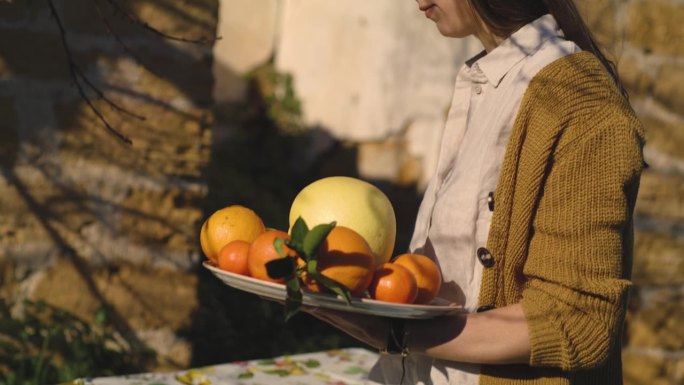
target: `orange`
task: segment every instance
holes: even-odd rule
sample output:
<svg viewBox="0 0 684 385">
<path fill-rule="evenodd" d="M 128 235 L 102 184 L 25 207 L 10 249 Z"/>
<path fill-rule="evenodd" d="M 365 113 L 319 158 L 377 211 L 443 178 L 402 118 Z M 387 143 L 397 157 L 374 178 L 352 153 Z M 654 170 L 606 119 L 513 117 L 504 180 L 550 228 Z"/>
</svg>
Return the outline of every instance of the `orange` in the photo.
<svg viewBox="0 0 684 385">
<path fill-rule="evenodd" d="M 420 304 L 424 304 L 428 303 L 434 299 L 441 288 L 442 280 L 442 276 L 438 265 L 430 258 L 424 255 L 416 254 L 402 254 L 394 258 L 392 263 L 406 267 L 415 277 L 418 288 L 418 293 L 414 303 Z"/>
<path fill-rule="evenodd" d="M 208 259 L 217 265 L 217 256 L 220 250 L 228 243 L 235 240 L 240 240 L 251 242 L 259 235 L 265 231 L 264 225 L 261 219 L 255 212 L 248 208 L 237 205 L 232 205 L 216 211 L 203 223 L 200 233 L 200 242 L 202 250 Z"/>
<path fill-rule="evenodd" d="M 222 248 L 217 255 L 218 267 L 223 270 L 242 275 L 249 275 L 248 265 L 247 264 L 248 253 L 251 245 L 249 242 L 241 240 L 236 240 L 229 243 Z"/>
<path fill-rule="evenodd" d="M 349 290 L 352 296 L 359 297 L 366 291 L 372 279 L 376 257 L 363 237 L 353 230 L 343 226 L 336 226 L 330 232 L 319 248 L 317 257 L 319 271 L 322 275 L 335 281 Z M 323 286 L 304 276 L 303 283 L 310 290 L 316 292 L 325 291 Z"/>
<path fill-rule="evenodd" d="M 283 256 L 279 255 L 274 245 L 274 241 L 278 238 L 289 240 L 290 236 L 284 231 L 269 229 L 264 232 L 253 241 L 249 249 L 247 261 L 249 273 L 252 277 L 263 280 L 276 283 L 284 283 L 285 279 L 273 279 L 268 276 L 265 264 L 274 259 L 282 258 Z M 283 250 L 286 256 L 296 256 L 295 252 L 283 243 Z"/>
<path fill-rule="evenodd" d="M 372 299 L 396 303 L 406 304 L 410 304 L 414 302 L 416 298 L 418 290 L 417 284 L 413 275 L 408 269 L 403 266 L 392 263 L 385 263 L 378 268 L 375 272 L 369 290 Z"/>
</svg>

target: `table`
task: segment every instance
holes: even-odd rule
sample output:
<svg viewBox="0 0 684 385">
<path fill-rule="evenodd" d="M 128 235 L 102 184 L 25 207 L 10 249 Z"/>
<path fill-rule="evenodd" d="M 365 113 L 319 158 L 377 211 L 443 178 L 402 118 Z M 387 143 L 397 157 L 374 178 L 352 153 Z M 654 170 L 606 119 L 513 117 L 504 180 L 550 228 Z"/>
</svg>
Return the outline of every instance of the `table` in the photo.
<svg viewBox="0 0 684 385">
<path fill-rule="evenodd" d="M 373 384 L 367 377 L 370 370 L 378 358 L 378 354 L 359 348 L 349 348 L 266 359 L 236 362 L 167 373 L 151 373 L 75 380 L 68 385 L 261 385 L 272 384 L 285 385 L 350 385 Z"/>
</svg>

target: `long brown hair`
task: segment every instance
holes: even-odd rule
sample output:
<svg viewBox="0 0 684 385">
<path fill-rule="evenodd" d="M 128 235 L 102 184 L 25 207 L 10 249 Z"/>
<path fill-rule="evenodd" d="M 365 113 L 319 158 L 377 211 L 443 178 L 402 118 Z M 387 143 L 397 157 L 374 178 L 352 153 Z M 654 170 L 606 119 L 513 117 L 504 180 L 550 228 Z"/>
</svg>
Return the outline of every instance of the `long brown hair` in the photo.
<svg viewBox="0 0 684 385">
<path fill-rule="evenodd" d="M 600 60 L 613 79 L 624 96 L 628 96 L 626 91 L 620 80 L 615 64 L 604 55 L 588 27 L 581 16 L 573 0 L 469 0 L 473 7 L 490 29 L 499 36 L 508 36 L 526 24 L 547 13 L 553 15 L 566 38 L 574 42 L 583 50 L 591 52 Z"/>
</svg>

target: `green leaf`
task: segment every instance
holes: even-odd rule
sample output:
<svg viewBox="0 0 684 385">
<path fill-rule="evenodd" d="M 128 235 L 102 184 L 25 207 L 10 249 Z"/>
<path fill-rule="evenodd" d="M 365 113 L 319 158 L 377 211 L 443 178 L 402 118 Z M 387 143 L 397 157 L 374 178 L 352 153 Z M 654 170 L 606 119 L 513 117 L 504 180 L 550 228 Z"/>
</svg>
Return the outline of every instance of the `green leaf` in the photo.
<svg viewBox="0 0 684 385">
<path fill-rule="evenodd" d="M 318 263 L 317 259 L 311 259 L 313 260 L 309 260 L 306 265 L 307 267 L 307 273 L 310 274 L 314 275 L 318 273 L 319 273 L 318 267 Z"/>
<path fill-rule="evenodd" d="M 320 367 L 321 364 L 320 361 L 313 359 L 309 359 L 303 362 L 306 367 L 309 368 L 315 368 Z"/>
<path fill-rule="evenodd" d="M 319 273 L 308 274 L 314 280 L 328 289 L 332 291 L 343 298 L 348 305 L 351 301 L 351 295 L 348 289 L 337 282 Z"/>
<path fill-rule="evenodd" d="M 309 232 L 309 228 L 301 216 L 295 221 L 291 230 L 291 235 L 290 244 L 293 249 L 300 251 L 303 249 L 303 243 L 306 236 Z"/>
<path fill-rule="evenodd" d="M 244 372 L 238 375 L 238 379 L 249 379 L 253 377 L 254 377 L 254 373 L 247 371 L 248 372 Z"/>
<path fill-rule="evenodd" d="M 353 375 L 365 373 L 368 371 L 362 367 L 358 366 L 352 366 L 342 372 L 345 374 L 352 375 Z"/>
<path fill-rule="evenodd" d="M 276 375 L 282 377 L 284 377 L 289 376 L 290 372 L 286 369 L 274 369 L 270 370 L 267 370 L 263 372 L 270 375 Z"/>
<path fill-rule="evenodd" d="M 316 253 L 321 244 L 330 232 L 335 226 L 337 222 L 330 222 L 332 223 L 318 225 L 309 231 L 304 238 L 302 252 L 304 254 L 304 258 L 308 261 L 315 257 L 315 253 Z"/>
<path fill-rule="evenodd" d="M 274 241 L 274 247 L 280 257 L 283 258 L 285 257 L 284 249 L 283 248 L 283 244 L 285 243 L 285 239 L 281 238 L 276 238 Z"/>
<path fill-rule="evenodd" d="M 282 258 L 276 259 L 270 261 L 265 264 L 268 276 L 273 279 L 279 279 L 288 277 L 295 274 L 294 273 L 296 266 L 295 258 L 291 257 L 286 257 Z"/>
<path fill-rule="evenodd" d="M 106 324 L 108 317 L 108 312 L 107 307 L 103 306 L 99 308 L 95 311 L 95 313 L 94 318 L 97 325 L 101 326 Z"/>
<path fill-rule="evenodd" d="M 285 321 L 287 321 L 301 310 L 302 302 L 302 295 L 301 291 L 300 282 L 296 276 L 292 276 L 286 283 L 286 287 L 287 295 L 285 305 Z"/>
<path fill-rule="evenodd" d="M 35 302 L 35 310 L 36 314 L 41 314 L 46 310 L 46 306 L 47 307 L 45 302 L 41 300 L 42 301 Z"/>
<path fill-rule="evenodd" d="M 265 359 L 263 360 L 259 360 L 257 363 L 257 365 L 263 366 L 272 365 L 273 365 L 277 362 L 273 359 Z"/>
</svg>

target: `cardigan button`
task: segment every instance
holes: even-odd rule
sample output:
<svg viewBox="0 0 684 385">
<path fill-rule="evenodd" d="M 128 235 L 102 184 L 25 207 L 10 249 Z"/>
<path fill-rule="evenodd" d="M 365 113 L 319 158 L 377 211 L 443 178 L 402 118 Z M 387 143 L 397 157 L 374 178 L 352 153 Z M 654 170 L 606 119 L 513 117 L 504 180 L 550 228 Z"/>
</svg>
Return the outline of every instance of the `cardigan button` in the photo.
<svg viewBox="0 0 684 385">
<path fill-rule="evenodd" d="M 494 210 L 494 193 L 493 191 L 488 193 L 487 202 L 488 208 L 490 212 L 493 212 Z"/>
<path fill-rule="evenodd" d="M 486 268 L 489 268 L 493 266 L 495 262 L 493 257 L 489 251 L 489 250 L 483 247 L 481 247 L 477 249 L 477 256 L 482 265 Z"/>
<path fill-rule="evenodd" d="M 475 311 L 479 313 L 481 312 L 485 312 L 490 310 L 495 309 L 495 306 L 491 305 L 483 305 L 485 306 L 481 306 Z"/>
</svg>

